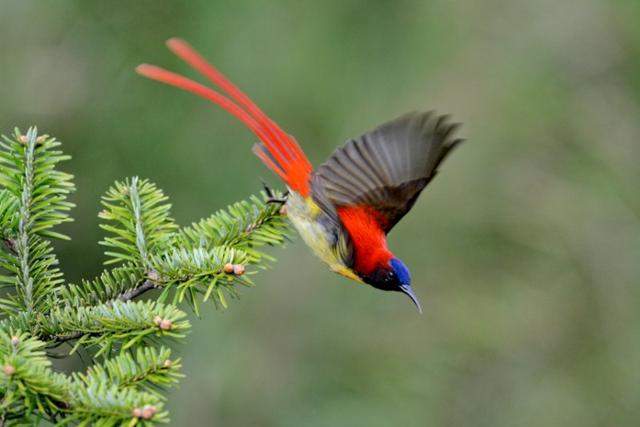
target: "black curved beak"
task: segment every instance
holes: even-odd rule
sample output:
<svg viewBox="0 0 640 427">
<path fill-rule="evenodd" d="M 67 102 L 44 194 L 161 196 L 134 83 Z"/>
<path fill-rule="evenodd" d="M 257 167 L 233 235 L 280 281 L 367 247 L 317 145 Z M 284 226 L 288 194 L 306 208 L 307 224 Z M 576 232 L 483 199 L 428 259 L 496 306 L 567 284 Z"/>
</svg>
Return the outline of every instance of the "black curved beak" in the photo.
<svg viewBox="0 0 640 427">
<path fill-rule="evenodd" d="M 411 286 L 411 285 L 408 284 L 404 284 L 399 287 L 400 291 L 408 296 L 416 306 L 420 314 L 422 314 L 422 310 L 421 305 L 418 299 Z"/>
</svg>

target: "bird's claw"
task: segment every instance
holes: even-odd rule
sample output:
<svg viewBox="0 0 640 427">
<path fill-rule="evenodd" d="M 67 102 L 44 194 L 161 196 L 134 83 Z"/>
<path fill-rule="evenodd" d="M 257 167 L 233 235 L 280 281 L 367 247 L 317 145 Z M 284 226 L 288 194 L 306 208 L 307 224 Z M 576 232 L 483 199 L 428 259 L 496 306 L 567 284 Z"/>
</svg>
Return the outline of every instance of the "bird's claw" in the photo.
<svg viewBox="0 0 640 427">
<path fill-rule="evenodd" d="M 267 184 L 263 182 L 263 187 L 267 197 L 266 203 L 282 204 L 283 205 L 287 202 L 289 191 L 285 192 L 282 197 L 276 197 L 273 191 Z"/>
</svg>

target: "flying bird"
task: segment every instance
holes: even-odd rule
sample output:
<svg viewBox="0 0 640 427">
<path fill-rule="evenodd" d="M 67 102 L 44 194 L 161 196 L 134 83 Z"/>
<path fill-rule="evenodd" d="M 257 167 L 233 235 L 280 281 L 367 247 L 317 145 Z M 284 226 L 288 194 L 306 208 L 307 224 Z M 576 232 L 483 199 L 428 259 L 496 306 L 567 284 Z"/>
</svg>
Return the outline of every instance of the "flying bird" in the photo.
<svg viewBox="0 0 640 427">
<path fill-rule="evenodd" d="M 331 270 L 348 278 L 387 291 L 397 291 L 406 294 L 422 312 L 421 306 L 411 284 L 411 278 L 408 267 L 388 249 L 386 236 L 404 215 L 411 209 L 419 195 L 436 174 L 439 166 L 453 148 L 463 141 L 454 135 L 459 124 L 450 122 L 448 116 L 429 112 L 413 112 L 405 114 L 347 142 L 333 153 L 329 159 L 315 170 L 295 139 L 284 131 L 272 120 L 245 94 L 187 43 L 181 39 L 173 38 L 166 42 L 169 49 L 220 89 L 221 93 L 185 77 L 153 65 L 143 64 L 136 68 L 137 72 L 146 77 L 193 93 L 218 105 L 243 122 L 261 140 L 253 148 L 253 152 L 284 181 L 288 189 L 285 205 L 287 215 L 307 245 Z"/>
</svg>

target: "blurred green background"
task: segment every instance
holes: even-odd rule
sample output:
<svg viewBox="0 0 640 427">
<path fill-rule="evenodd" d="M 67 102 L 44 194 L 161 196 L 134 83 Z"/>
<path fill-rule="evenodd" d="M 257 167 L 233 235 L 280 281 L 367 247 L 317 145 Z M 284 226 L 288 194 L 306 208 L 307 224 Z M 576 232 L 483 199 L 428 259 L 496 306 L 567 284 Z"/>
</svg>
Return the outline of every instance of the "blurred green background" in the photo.
<svg viewBox="0 0 640 427">
<path fill-rule="evenodd" d="M 66 227 L 76 240 L 58 245 L 64 269 L 71 280 L 95 275 L 102 268 L 97 215 L 99 195 L 116 179 L 134 175 L 151 178 L 172 197 L 175 217 L 184 225 L 260 189 L 260 176 L 280 185 L 249 151 L 254 136 L 227 114 L 190 95 L 142 79 L 132 71 L 139 62 L 152 62 L 195 76 L 164 48 L 164 40 L 177 34 L 189 40 L 299 140 L 313 162 L 319 164 L 343 141 L 408 110 L 433 108 L 453 114 L 469 142 L 454 153 L 413 210 L 390 236 L 390 247 L 410 266 L 426 312 L 420 317 L 405 296 L 374 291 L 329 273 L 298 240 L 273 252 L 280 260 L 225 313 L 207 309 L 182 347 L 186 378 L 168 399 L 173 425 L 266 426 L 637 426 L 640 419 L 640 143 L 640 1 L 357 1 L 353 0 L 266 2 L 223 1 L 0 1 L 0 131 L 37 124 L 42 132 L 57 135 L 73 158 L 65 167 L 77 176 L 76 222 Z"/>
</svg>

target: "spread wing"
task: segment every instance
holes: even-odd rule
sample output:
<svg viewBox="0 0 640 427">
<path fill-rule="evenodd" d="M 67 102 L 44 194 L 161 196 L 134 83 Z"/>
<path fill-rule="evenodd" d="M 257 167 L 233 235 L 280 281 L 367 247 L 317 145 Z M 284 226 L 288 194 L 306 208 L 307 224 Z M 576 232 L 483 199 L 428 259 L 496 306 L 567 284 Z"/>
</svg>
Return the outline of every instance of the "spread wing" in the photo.
<svg viewBox="0 0 640 427">
<path fill-rule="evenodd" d="M 320 207 L 339 223 L 337 208 L 344 206 L 365 206 L 371 208 L 383 231 L 387 234 L 401 218 L 410 210 L 420 193 L 436 174 L 441 163 L 456 145 L 464 140 L 454 138 L 454 132 L 460 124 L 448 122 L 448 116 L 439 116 L 432 112 L 412 112 L 386 123 L 359 137 L 348 141 L 334 152 L 331 157 L 314 172 L 311 182 L 312 195 Z"/>
</svg>

